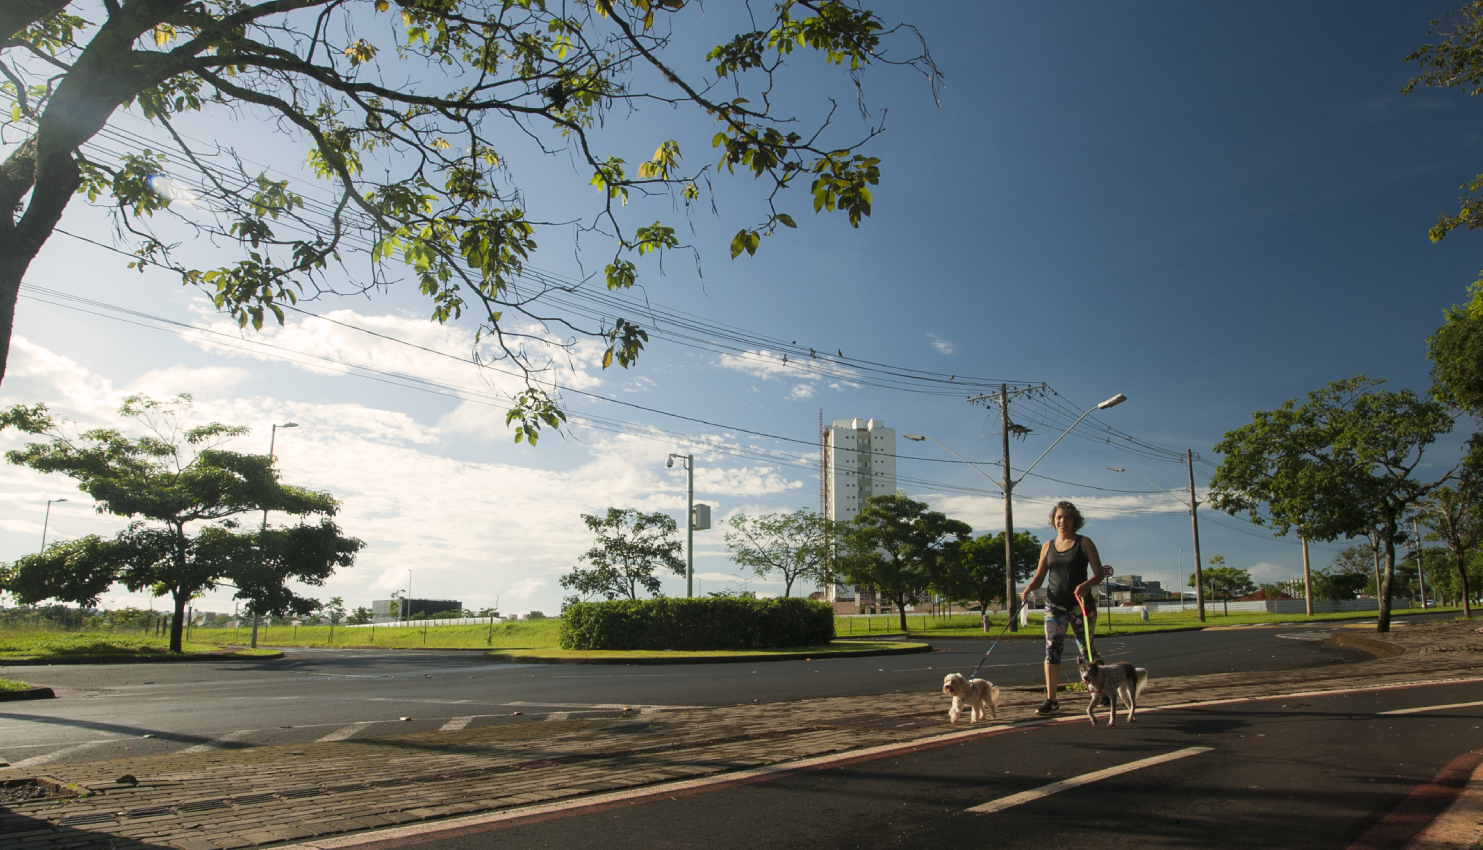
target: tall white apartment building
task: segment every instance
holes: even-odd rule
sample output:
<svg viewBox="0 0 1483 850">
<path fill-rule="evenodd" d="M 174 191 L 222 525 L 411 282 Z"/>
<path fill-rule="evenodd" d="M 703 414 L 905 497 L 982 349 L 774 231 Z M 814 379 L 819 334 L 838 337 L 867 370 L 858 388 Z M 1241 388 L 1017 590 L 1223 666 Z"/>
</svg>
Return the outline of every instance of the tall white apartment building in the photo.
<svg viewBox="0 0 1483 850">
<path fill-rule="evenodd" d="M 826 480 L 826 514 L 835 521 L 848 521 L 857 514 L 871 496 L 895 494 L 897 487 L 896 431 L 877 419 L 837 420 L 823 432 L 824 453 L 828 466 Z M 855 601 L 857 596 L 857 587 L 841 585 L 826 589 L 827 602 Z"/>
</svg>

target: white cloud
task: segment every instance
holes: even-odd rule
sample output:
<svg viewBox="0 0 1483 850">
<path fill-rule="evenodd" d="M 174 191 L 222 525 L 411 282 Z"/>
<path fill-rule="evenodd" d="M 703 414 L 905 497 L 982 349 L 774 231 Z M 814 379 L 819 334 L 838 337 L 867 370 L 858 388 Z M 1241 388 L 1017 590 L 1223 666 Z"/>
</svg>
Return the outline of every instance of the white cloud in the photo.
<svg viewBox="0 0 1483 850">
<path fill-rule="evenodd" d="M 526 388 L 523 374 L 506 360 L 498 360 L 502 352 L 494 338 L 486 338 L 476 345 L 474 333 L 468 328 L 391 315 L 363 315 L 351 310 L 335 310 L 321 317 L 291 318 L 283 326 L 265 325 L 262 330 L 246 334 L 202 303 L 195 305 L 203 316 L 196 326 L 240 341 L 192 339 L 201 349 L 224 356 L 264 360 L 284 358 L 305 371 L 325 375 L 344 374 L 346 364 L 442 383 L 501 400 Z M 528 335 L 529 339 L 511 338 L 511 346 L 521 346 L 535 365 L 550 365 L 550 369 L 536 376 L 543 381 L 555 381 L 570 388 L 590 390 L 600 385 L 602 345 L 583 339 L 567 351 L 559 347 L 557 338 L 536 328 L 511 326 L 506 331 Z M 476 352 L 486 368 L 471 361 Z"/>
<path fill-rule="evenodd" d="M 1301 577 L 1301 565 L 1289 565 L 1285 566 L 1266 562 L 1259 562 L 1248 568 L 1253 581 L 1258 585 L 1278 582 Z"/>
<path fill-rule="evenodd" d="M 764 349 L 740 353 L 721 355 L 717 362 L 721 367 L 766 379 L 781 377 L 788 377 L 793 379 L 808 378 L 808 372 L 803 366 L 801 361 L 795 359 L 786 363 L 782 360 L 783 354 Z"/>
<path fill-rule="evenodd" d="M 405 586 L 409 568 L 415 597 L 459 599 L 472 610 L 494 605 L 497 596 L 549 612 L 559 607 L 558 580 L 593 543 L 579 516 L 618 505 L 682 516 L 686 498 L 684 473 L 662 465 L 674 439 L 582 431 L 578 440 L 541 441 L 540 469 L 497 458 L 459 459 L 442 454 L 468 405 L 431 427 L 401 412 L 363 405 L 247 396 L 197 399 L 197 418 L 251 426 L 253 433 L 230 444 L 243 451 L 265 451 L 270 424 L 294 421 L 301 427 L 277 433 L 276 452 L 285 482 L 331 492 L 343 505 L 336 520 L 345 532 L 368 543 L 355 565 L 307 593 L 322 599 L 340 595 L 354 608 Z M 17 337 L 1 403 L 46 401 L 56 413 L 78 419 L 81 427 L 117 427 L 134 434 L 137 426 L 118 417 L 117 407 L 125 392 L 69 360 Z M 35 550 L 46 499 L 65 495 L 72 502 L 52 508 L 50 528 L 55 538 L 114 533 L 125 520 L 95 513 L 69 479 L 0 464 L 0 561 Z M 723 510 L 806 489 L 793 471 L 706 450 L 707 444 L 733 443 L 735 435 L 720 433 L 692 438 L 698 499 Z M 697 535 L 697 555 L 707 551 L 709 564 L 724 565 L 721 530 Z M 195 602 L 197 610 L 231 612 L 230 589 L 220 589 Z M 209 376 L 211 366 L 156 369 L 152 381 L 170 375 Z M 115 587 L 111 604 L 146 607 L 151 600 Z M 0 450 L 21 446 L 22 434 L 0 432 Z M 274 513 L 271 523 L 289 520 Z"/>
<path fill-rule="evenodd" d="M 184 392 L 190 393 L 198 399 L 227 395 L 240 383 L 250 378 L 251 374 L 248 370 L 232 367 L 214 367 L 194 368 L 183 366 L 175 366 L 165 369 L 152 370 L 131 383 L 131 389 L 144 394 L 162 398 Z"/>
<path fill-rule="evenodd" d="M 858 374 L 855 370 L 839 364 L 834 357 L 820 353 L 814 356 L 796 356 L 762 349 L 735 354 L 722 355 L 717 362 L 720 367 L 768 380 L 781 379 L 800 382 L 790 388 L 787 399 L 800 400 L 814 397 L 819 382 L 826 382 L 830 388 L 838 390 L 859 385 L 847 380 L 829 380 L 849 377 Z"/>
<path fill-rule="evenodd" d="M 551 584 L 544 578 L 530 577 L 519 581 L 504 594 L 504 598 L 519 600 L 529 600 L 541 595 Z"/>
<path fill-rule="evenodd" d="M 932 347 L 940 353 L 944 355 L 952 355 L 955 350 L 955 344 L 951 341 L 937 336 L 936 334 L 928 333 L 927 336 L 931 342 Z"/>
</svg>

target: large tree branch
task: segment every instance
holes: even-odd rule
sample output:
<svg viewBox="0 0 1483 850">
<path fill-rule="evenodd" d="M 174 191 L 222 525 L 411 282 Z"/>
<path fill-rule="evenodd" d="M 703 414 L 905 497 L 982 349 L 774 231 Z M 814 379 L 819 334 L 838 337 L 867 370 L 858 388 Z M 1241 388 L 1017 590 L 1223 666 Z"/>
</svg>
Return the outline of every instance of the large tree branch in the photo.
<svg viewBox="0 0 1483 850">
<path fill-rule="evenodd" d="M 0 5 L 0 37 L 9 39 L 27 27 L 64 9 L 70 0 L 4 0 Z"/>
</svg>

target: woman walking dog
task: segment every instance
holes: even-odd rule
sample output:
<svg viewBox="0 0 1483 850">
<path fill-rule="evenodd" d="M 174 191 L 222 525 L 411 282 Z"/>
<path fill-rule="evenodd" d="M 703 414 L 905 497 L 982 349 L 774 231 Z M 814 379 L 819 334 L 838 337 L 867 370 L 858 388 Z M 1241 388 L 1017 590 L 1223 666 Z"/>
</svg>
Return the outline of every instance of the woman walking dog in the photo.
<svg viewBox="0 0 1483 850">
<path fill-rule="evenodd" d="M 1085 615 L 1077 597 L 1091 598 L 1092 590 L 1100 583 L 1102 565 L 1097 548 L 1091 540 L 1077 533 L 1084 524 L 1084 518 L 1071 502 L 1059 501 L 1052 509 L 1049 522 L 1056 530 L 1056 537 L 1044 544 L 1036 573 L 1022 593 L 1022 603 L 1027 603 L 1033 591 L 1046 584 L 1045 624 L 1046 652 L 1044 669 L 1047 698 L 1035 713 L 1043 716 L 1056 713 L 1059 709 L 1057 691 L 1061 678 L 1061 668 L 1065 637 L 1069 630 L 1080 654 L 1087 652 L 1082 644 L 1083 636 L 1095 627 L 1095 605 L 1089 606 Z"/>
</svg>

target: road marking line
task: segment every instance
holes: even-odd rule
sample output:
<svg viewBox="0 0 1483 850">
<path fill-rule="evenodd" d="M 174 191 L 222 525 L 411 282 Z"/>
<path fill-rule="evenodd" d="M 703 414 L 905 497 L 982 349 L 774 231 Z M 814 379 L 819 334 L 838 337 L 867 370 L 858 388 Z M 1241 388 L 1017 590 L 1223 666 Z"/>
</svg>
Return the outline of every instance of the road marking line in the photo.
<svg viewBox="0 0 1483 850">
<path fill-rule="evenodd" d="M 1402 715 L 1448 709 L 1479 706 L 1483 705 L 1483 701 L 1476 701 L 1472 702 L 1428 706 L 1394 710 L 1379 712 L 1380 715 Z"/>
<path fill-rule="evenodd" d="M 97 745 L 97 741 L 64 748 L 44 755 L 34 757 L 10 764 L 8 769 L 12 770 L 24 768 L 34 765 L 46 764 L 66 757 L 71 754 Z M 122 738 L 112 740 L 124 740 Z"/>
<path fill-rule="evenodd" d="M 226 743 L 235 742 L 257 730 L 246 729 L 226 733 L 210 741 L 178 751 L 176 755 L 200 753 L 222 748 Z"/>
<path fill-rule="evenodd" d="M 1209 747 L 1193 747 L 1159 756 L 1152 757 L 1057 782 L 1041 788 L 1019 793 L 967 809 L 967 812 L 986 814 L 1000 811 L 1094 782 L 1140 769 L 1211 751 Z"/>
<path fill-rule="evenodd" d="M 439 731 L 443 732 L 464 730 L 474 719 L 473 715 L 472 716 L 458 717 L 451 718 L 440 727 Z"/>
<path fill-rule="evenodd" d="M 361 722 L 342 727 L 316 740 L 316 743 L 340 741 L 347 739 L 375 723 L 375 721 L 369 722 Z"/>
<path fill-rule="evenodd" d="M 551 712 L 545 716 L 545 721 L 560 721 L 568 719 L 573 712 L 561 711 L 559 712 Z"/>
<path fill-rule="evenodd" d="M 546 707 L 571 709 L 608 710 L 625 709 L 638 710 L 642 713 L 649 713 L 653 711 L 682 710 L 699 709 L 706 706 L 668 705 L 661 705 L 628 703 L 584 704 L 549 702 L 508 702 L 499 704 L 514 707 Z"/>
</svg>

